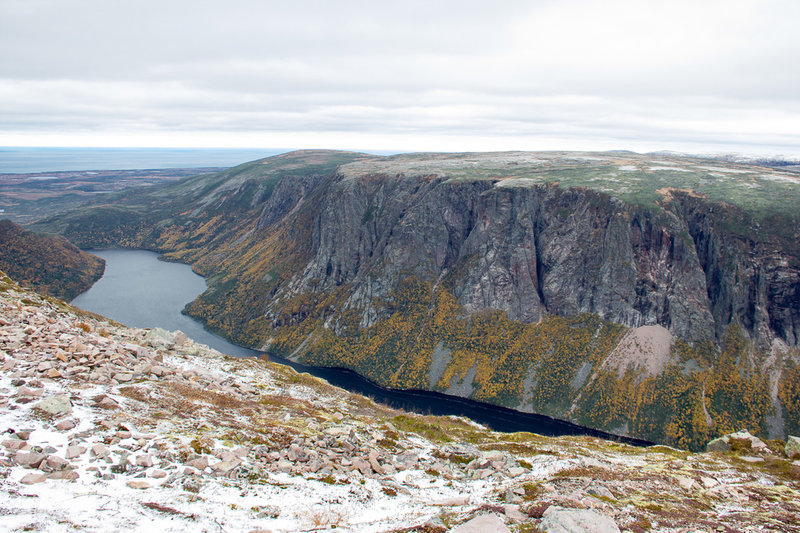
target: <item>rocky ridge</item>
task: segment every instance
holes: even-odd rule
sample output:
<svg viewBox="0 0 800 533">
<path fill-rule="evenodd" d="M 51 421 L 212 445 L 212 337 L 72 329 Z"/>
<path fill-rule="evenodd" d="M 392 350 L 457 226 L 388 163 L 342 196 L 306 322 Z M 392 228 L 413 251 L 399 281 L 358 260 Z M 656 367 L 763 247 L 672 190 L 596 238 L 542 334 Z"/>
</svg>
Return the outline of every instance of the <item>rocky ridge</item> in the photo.
<svg viewBox="0 0 800 533">
<path fill-rule="evenodd" d="M 787 445 L 732 434 L 724 451 L 696 454 L 661 446 L 644 449 L 587 438 L 547 438 L 529 434 L 497 434 L 462 419 L 419 416 L 391 409 L 333 387 L 320 380 L 262 360 L 231 358 L 192 342 L 179 332 L 131 329 L 25 290 L 3 276 L 0 290 L 0 507 L 5 528 L 25 531 L 118 530 L 308 531 L 332 528 L 348 531 L 535 531 L 677 531 L 799 531 L 800 462 L 784 456 L 798 454 L 796 438 Z"/>
</svg>

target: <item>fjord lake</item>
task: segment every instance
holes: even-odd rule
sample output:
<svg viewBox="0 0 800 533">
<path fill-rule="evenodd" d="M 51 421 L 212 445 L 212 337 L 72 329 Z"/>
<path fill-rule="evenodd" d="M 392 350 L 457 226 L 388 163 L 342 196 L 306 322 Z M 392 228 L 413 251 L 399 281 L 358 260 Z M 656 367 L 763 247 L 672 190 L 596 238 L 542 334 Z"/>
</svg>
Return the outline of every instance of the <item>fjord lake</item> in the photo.
<svg viewBox="0 0 800 533">
<path fill-rule="evenodd" d="M 143 250 L 114 250 L 90 250 L 94 254 L 105 260 L 106 264 L 103 276 L 87 291 L 76 297 L 71 304 L 82 309 L 97 313 L 131 327 L 144 328 L 159 327 L 171 331 L 180 330 L 195 341 L 227 354 L 238 356 L 254 356 L 260 353 L 233 344 L 220 337 L 209 332 L 198 322 L 182 313 L 183 307 L 206 289 L 204 278 L 194 273 L 189 265 L 159 261 L 159 254 Z"/>
<path fill-rule="evenodd" d="M 106 261 L 104 276 L 88 290 L 73 300 L 71 304 L 82 309 L 100 314 L 131 327 L 180 330 L 193 340 L 229 355 L 240 357 L 267 357 L 272 361 L 290 366 L 299 372 L 306 372 L 326 380 L 331 384 L 368 397 L 393 407 L 426 414 L 463 416 L 498 431 L 508 432 L 525 431 L 551 436 L 572 435 L 587 435 L 620 441 L 635 445 L 650 445 L 647 441 L 614 435 L 542 415 L 524 412 L 431 391 L 387 389 L 348 369 L 307 366 L 275 355 L 238 346 L 208 331 L 198 322 L 181 313 L 184 307 L 206 289 L 204 278 L 194 273 L 188 265 L 161 261 L 158 254 L 149 250 L 88 250 Z"/>
</svg>

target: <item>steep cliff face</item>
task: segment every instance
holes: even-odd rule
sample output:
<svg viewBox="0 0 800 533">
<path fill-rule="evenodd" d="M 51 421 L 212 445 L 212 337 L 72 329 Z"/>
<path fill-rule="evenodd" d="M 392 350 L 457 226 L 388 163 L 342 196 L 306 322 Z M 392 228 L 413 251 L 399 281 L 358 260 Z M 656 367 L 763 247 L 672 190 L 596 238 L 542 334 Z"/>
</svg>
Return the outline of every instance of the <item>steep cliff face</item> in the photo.
<svg viewBox="0 0 800 533">
<path fill-rule="evenodd" d="M 348 306 L 363 310 L 362 326 L 372 325 L 376 319 L 373 299 L 385 299 L 400 280 L 410 275 L 434 284 L 447 274 L 456 278 L 452 290 L 465 311 L 474 312 L 487 308 L 504 310 L 513 321 L 536 322 L 546 314 L 567 315 L 590 313 L 625 326 L 662 325 L 680 339 L 718 341 L 732 321 L 738 321 L 752 338 L 767 346 L 774 337 L 796 346 L 798 271 L 780 251 L 750 250 L 741 238 L 704 223 L 698 211 L 669 210 L 647 210 L 588 189 L 564 189 L 555 185 L 505 186 L 503 181 L 454 181 L 432 176 L 370 176 L 355 178 L 338 175 L 326 183 L 318 204 L 306 207 L 313 210 L 311 246 L 313 257 L 292 282 L 292 292 L 325 291 L 347 284 L 351 289 Z"/>
<path fill-rule="evenodd" d="M 711 299 L 711 308 L 719 334 L 731 321 L 737 320 L 764 349 L 772 339 L 779 339 L 792 346 L 797 346 L 800 341 L 800 272 L 798 262 L 796 232 L 782 232 L 780 227 L 764 227 L 743 211 L 729 206 L 714 206 L 684 195 L 680 203 L 689 230 L 696 245 Z M 730 226 L 736 223 L 740 232 L 734 232 Z"/>
<path fill-rule="evenodd" d="M 218 175 L 196 178 L 50 222 L 81 243 L 108 242 L 163 251 L 169 259 L 189 262 L 208 278 L 209 290 L 188 307 L 189 312 L 234 340 L 318 364 L 348 366 L 381 383 L 398 387 L 431 388 L 571 419 L 584 424 L 684 446 L 695 446 L 712 436 L 746 427 L 763 434 L 781 435 L 786 427 L 800 427 L 800 351 L 800 234 L 800 182 L 793 174 L 695 159 L 629 154 L 509 153 L 494 154 L 415 154 L 387 157 L 314 151 L 293 153 L 247 164 Z"/>
</svg>

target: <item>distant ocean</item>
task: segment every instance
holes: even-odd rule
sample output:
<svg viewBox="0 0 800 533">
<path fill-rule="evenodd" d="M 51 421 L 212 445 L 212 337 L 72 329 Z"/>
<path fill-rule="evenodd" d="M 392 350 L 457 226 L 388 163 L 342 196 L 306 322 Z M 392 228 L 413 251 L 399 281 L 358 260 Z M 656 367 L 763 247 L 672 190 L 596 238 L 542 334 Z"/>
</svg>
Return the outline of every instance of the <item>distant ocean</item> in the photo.
<svg viewBox="0 0 800 533">
<path fill-rule="evenodd" d="M 86 170 L 115 170 L 213 167 L 228 167 L 289 151 L 289 149 L 213 149 L 191 148 L 58 148 L 0 147 L 0 173 L 29 173 Z"/>
</svg>

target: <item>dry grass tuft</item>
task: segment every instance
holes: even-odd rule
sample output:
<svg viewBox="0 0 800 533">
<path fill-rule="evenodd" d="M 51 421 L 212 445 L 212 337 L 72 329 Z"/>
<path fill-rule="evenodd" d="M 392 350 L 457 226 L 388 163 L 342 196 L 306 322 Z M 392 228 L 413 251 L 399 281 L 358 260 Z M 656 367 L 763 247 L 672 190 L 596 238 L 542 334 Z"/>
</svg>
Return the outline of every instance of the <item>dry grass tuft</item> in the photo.
<svg viewBox="0 0 800 533">
<path fill-rule="evenodd" d="M 628 477 L 625 472 L 617 472 L 598 467 L 574 467 L 561 470 L 553 474 L 553 477 L 560 478 L 587 478 L 595 480 L 611 480 L 624 479 Z"/>
<path fill-rule="evenodd" d="M 310 527 L 305 531 L 312 531 L 320 529 L 336 528 L 346 525 L 349 520 L 349 513 L 347 509 L 340 506 L 338 507 L 318 505 L 298 513 L 298 517 Z"/>
<path fill-rule="evenodd" d="M 183 517 L 192 520 L 196 518 L 194 514 L 186 513 L 170 507 L 160 504 L 156 502 L 143 502 L 142 505 L 147 508 L 158 511 L 162 513 Z"/>
<path fill-rule="evenodd" d="M 147 402 L 149 399 L 147 392 L 144 388 L 133 386 L 126 386 L 118 389 L 119 393 L 128 398 L 142 402 Z"/>
<path fill-rule="evenodd" d="M 169 384 L 173 392 L 187 401 L 197 401 L 212 405 L 220 410 L 229 411 L 241 411 L 248 408 L 252 409 L 256 407 L 256 403 L 240 399 L 232 395 L 220 392 L 206 390 L 188 385 L 177 383 Z"/>
</svg>

